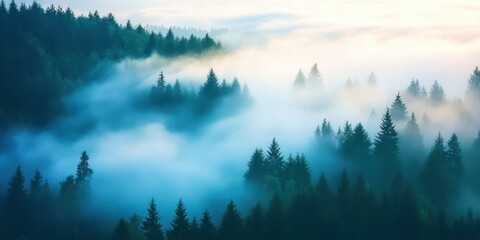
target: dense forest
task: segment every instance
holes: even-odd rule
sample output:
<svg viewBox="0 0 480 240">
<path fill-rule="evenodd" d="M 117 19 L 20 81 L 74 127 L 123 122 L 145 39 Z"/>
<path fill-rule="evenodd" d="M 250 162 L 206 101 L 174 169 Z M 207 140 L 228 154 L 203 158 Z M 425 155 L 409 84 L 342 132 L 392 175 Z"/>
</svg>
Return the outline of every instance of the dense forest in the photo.
<svg viewBox="0 0 480 240">
<path fill-rule="evenodd" d="M 111 13 L 105 16 L 101 17 L 97 11 L 84 15 L 76 16 L 70 8 L 64 9 L 52 6 L 45 9 L 34 1 L 29 7 L 23 3 L 18 7 L 14 0 L 7 6 L 3 0 L 0 4 L 0 29 L 2 37 L 0 39 L 0 80 L 0 125 L 23 124 L 35 126 L 43 126 L 63 111 L 62 100 L 66 95 L 96 79 L 98 74 L 106 68 L 109 62 L 114 62 L 128 57 L 135 58 L 142 58 L 147 57 L 154 53 L 167 57 L 173 57 L 188 54 L 197 54 L 221 48 L 220 43 L 216 42 L 207 34 L 202 38 L 192 35 L 188 38 L 183 37 L 179 38 L 170 30 L 165 34 L 146 31 L 141 25 L 133 26 L 129 21 L 123 26 L 119 24 Z"/>
</svg>

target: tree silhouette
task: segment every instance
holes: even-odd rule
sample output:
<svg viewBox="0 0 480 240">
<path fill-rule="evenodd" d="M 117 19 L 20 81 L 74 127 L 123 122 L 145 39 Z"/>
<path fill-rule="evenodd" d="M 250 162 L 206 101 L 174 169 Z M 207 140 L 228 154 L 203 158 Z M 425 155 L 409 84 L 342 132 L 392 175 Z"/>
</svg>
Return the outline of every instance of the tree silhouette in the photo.
<svg viewBox="0 0 480 240">
<path fill-rule="evenodd" d="M 128 230 L 128 228 L 127 224 L 123 218 L 121 219 L 120 219 L 115 228 L 113 235 L 111 239 L 114 240 L 133 240 L 133 239 Z"/>
<path fill-rule="evenodd" d="M 377 135 L 374 142 L 373 156 L 379 163 L 382 167 L 382 171 L 384 171 L 385 176 L 392 176 L 394 172 L 398 171 L 398 154 L 399 150 L 398 143 L 398 134 L 396 131 L 388 109 L 387 110 L 382 119 L 382 122 L 380 126 L 380 130 Z"/>
<path fill-rule="evenodd" d="M 206 209 L 203 213 L 203 215 L 200 224 L 199 235 L 200 239 L 205 240 L 210 239 L 214 239 L 215 237 L 215 228 L 212 222 L 209 212 Z"/>
<path fill-rule="evenodd" d="M 435 105 L 438 105 L 444 102 L 445 100 L 445 96 L 443 88 L 442 88 L 438 82 L 439 81 L 435 81 L 431 88 L 430 93 L 430 102 Z"/>
<path fill-rule="evenodd" d="M 274 138 L 267 152 L 267 155 L 265 159 L 265 164 L 268 176 L 269 175 L 277 178 L 282 181 L 284 175 L 285 165 L 281 152 L 280 147 L 275 138 Z"/>
<path fill-rule="evenodd" d="M 237 239 L 244 239 L 243 221 L 240 214 L 237 209 L 235 204 L 231 199 L 223 215 L 219 226 L 218 235 L 218 239 L 230 239 L 232 240 Z"/>
<path fill-rule="evenodd" d="M 164 236 L 161 223 L 160 222 L 160 218 L 154 201 L 152 197 L 149 206 L 148 210 L 148 215 L 142 223 L 142 230 L 143 230 L 147 240 L 153 240 L 164 239 Z"/>
<path fill-rule="evenodd" d="M 186 209 L 185 208 L 182 200 L 180 199 L 177 205 L 177 207 L 175 211 L 175 217 L 172 221 L 171 224 L 172 228 L 173 229 L 168 232 L 168 239 L 179 240 L 187 239 L 188 238 L 190 234 L 189 221 L 187 217 Z"/>
<path fill-rule="evenodd" d="M 297 74 L 293 85 L 294 85 L 295 88 L 298 89 L 304 88 L 306 84 L 306 80 L 304 75 L 302 71 L 300 69 L 299 72 Z"/>
<path fill-rule="evenodd" d="M 391 106 L 391 116 L 392 120 L 397 121 L 403 121 L 407 120 L 407 111 L 406 107 L 401 98 L 400 93 L 397 93 L 396 97 Z"/>
<path fill-rule="evenodd" d="M 261 240 L 266 238 L 265 231 L 266 230 L 265 215 L 264 211 L 260 203 L 257 203 L 252 209 L 247 217 L 245 222 L 247 231 L 246 237 L 249 239 L 256 240 Z"/>
<path fill-rule="evenodd" d="M 264 158 L 262 149 L 257 148 L 251 157 L 250 161 L 248 163 L 248 169 L 247 171 L 244 175 L 245 180 L 249 183 L 259 184 L 259 185 L 263 184 L 265 180 L 266 172 Z"/>
</svg>

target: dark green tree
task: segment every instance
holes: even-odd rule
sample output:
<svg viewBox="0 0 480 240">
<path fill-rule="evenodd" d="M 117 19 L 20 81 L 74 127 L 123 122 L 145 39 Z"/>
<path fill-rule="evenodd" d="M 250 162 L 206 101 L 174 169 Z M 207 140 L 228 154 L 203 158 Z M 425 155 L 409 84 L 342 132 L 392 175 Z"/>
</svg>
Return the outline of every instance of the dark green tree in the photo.
<svg viewBox="0 0 480 240">
<path fill-rule="evenodd" d="M 209 212 L 206 209 L 203 213 L 203 215 L 200 223 L 199 234 L 200 239 L 204 240 L 213 239 L 215 238 L 215 227 L 212 222 Z"/>
<path fill-rule="evenodd" d="M 250 183 L 262 185 L 264 183 L 266 174 L 265 163 L 265 162 L 262 149 L 257 148 L 254 152 L 249 162 L 248 163 L 248 169 L 246 173 L 245 172 L 244 177 L 247 183 Z"/>
<path fill-rule="evenodd" d="M 130 234 L 128 229 L 128 225 L 123 218 L 121 219 L 120 219 L 116 226 L 113 234 L 111 239 L 114 240 L 133 240 L 132 236 Z"/>
<path fill-rule="evenodd" d="M 243 220 L 234 203 L 232 199 L 228 205 L 222 217 L 219 227 L 218 234 L 218 238 L 221 239 L 231 240 L 238 239 L 244 239 L 244 231 Z"/>
<path fill-rule="evenodd" d="M 247 231 L 246 236 L 248 239 L 257 240 L 261 240 L 266 238 L 265 231 L 266 231 L 265 214 L 263 209 L 260 203 L 257 203 L 252 209 L 247 217 L 245 222 Z"/>
<path fill-rule="evenodd" d="M 175 211 L 175 217 L 172 221 L 171 224 L 172 228 L 173 229 L 168 232 L 168 239 L 171 240 L 181 240 L 188 239 L 188 238 L 190 234 L 189 222 L 185 208 L 182 200 L 180 199 L 177 205 L 177 207 Z"/>
<path fill-rule="evenodd" d="M 361 123 L 358 123 L 355 127 L 353 131 L 352 140 L 353 145 L 352 148 L 352 156 L 354 159 L 364 161 L 369 159 L 370 157 L 370 151 L 371 143 L 368 134 Z"/>
<path fill-rule="evenodd" d="M 407 119 L 407 109 L 401 98 L 400 93 L 397 93 L 396 97 L 391 106 L 391 117 L 393 121 L 406 121 Z"/>
<path fill-rule="evenodd" d="M 281 153 L 280 147 L 275 138 L 274 138 L 267 152 L 267 155 L 265 159 L 265 165 L 267 172 L 268 175 L 278 178 L 280 180 L 282 180 L 284 175 L 285 165 L 282 154 Z"/>
<path fill-rule="evenodd" d="M 267 239 L 275 239 L 280 240 L 285 238 L 285 219 L 283 205 L 279 194 L 275 193 L 273 196 L 266 214 L 267 230 L 266 235 L 267 233 Z"/>
<path fill-rule="evenodd" d="M 30 194 L 33 199 L 37 199 L 41 196 L 43 188 L 43 177 L 41 173 L 36 169 L 34 177 L 31 179 L 30 184 L 30 188 L 29 190 Z"/>
<path fill-rule="evenodd" d="M 19 238 L 23 234 L 25 234 L 27 220 L 26 203 L 27 205 L 26 198 L 25 179 L 22 172 L 21 167 L 17 167 L 15 173 L 11 178 L 8 184 L 8 189 L 5 198 L 5 211 L 4 215 L 6 222 L 6 230 L 5 228 L 6 235 L 6 239 L 15 239 Z"/>
<path fill-rule="evenodd" d="M 382 122 L 380 126 L 380 130 L 377 135 L 374 142 L 373 156 L 379 165 L 381 170 L 384 177 L 392 176 L 396 172 L 398 171 L 398 154 L 399 150 L 398 143 L 398 134 L 396 131 L 388 109 L 387 110 L 382 119 Z"/>
<path fill-rule="evenodd" d="M 195 217 L 193 217 L 189 225 L 190 233 L 189 239 L 192 240 L 196 240 L 200 239 L 199 230 L 199 226 Z"/>
<path fill-rule="evenodd" d="M 451 174 L 457 178 L 461 176 L 464 171 L 464 169 L 462 161 L 460 145 L 457 136 L 454 132 L 448 141 L 447 144 L 446 159 L 448 168 L 449 167 Z"/>
<path fill-rule="evenodd" d="M 84 190 L 85 191 L 88 190 L 90 186 L 90 182 L 93 171 L 89 166 L 89 157 L 86 152 L 87 151 L 83 151 L 81 156 L 80 161 L 77 166 L 76 174 L 75 183 L 78 189 L 82 194 Z"/>
<path fill-rule="evenodd" d="M 153 199 L 154 198 L 152 198 L 149 205 L 148 211 L 148 215 L 142 223 L 142 229 L 144 232 L 145 236 L 147 240 L 159 240 L 164 239 L 164 236 L 161 223 L 160 224 L 160 219 L 159 214 L 157 210 L 156 205 Z"/>
</svg>

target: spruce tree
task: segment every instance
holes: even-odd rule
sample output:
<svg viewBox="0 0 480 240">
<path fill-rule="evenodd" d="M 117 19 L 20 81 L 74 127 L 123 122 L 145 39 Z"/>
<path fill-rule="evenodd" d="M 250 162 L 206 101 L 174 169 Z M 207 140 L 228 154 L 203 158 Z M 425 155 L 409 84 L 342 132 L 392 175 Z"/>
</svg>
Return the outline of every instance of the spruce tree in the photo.
<svg viewBox="0 0 480 240">
<path fill-rule="evenodd" d="M 306 83 L 305 77 L 302 71 L 303 70 L 299 70 L 299 71 L 296 76 L 294 83 L 294 87 L 297 89 L 300 89 L 305 87 Z"/>
<path fill-rule="evenodd" d="M 31 179 L 30 184 L 30 188 L 29 190 L 31 197 L 36 199 L 40 196 L 42 191 L 43 177 L 40 172 L 36 169 L 34 177 Z"/>
<path fill-rule="evenodd" d="M 310 84 L 311 83 L 314 86 L 321 86 L 322 82 L 322 79 L 318 69 L 317 63 L 315 63 L 312 67 L 310 71 L 308 79 Z"/>
<path fill-rule="evenodd" d="M 149 205 L 148 211 L 148 215 L 142 223 L 142 230 L 144 231 L 145 237 L 149 240 L 160 240 L 164 239 L 164 236 L 161 223 L 160 224 L 160 219 L 159 214 L 157 210 L 156 205 L 153 199 L 154 198 L 152 198 Z"/>
<path fill-rule="evenodd" d="M 8 184 L 8 189 L 5 198 L 5 210 L 4 215 L 6 222 L 6 239 L 16 239 L 23 233 L 24 235 L 26 228 L 26 218 L 27 214 L 26 209 L 26 190 L 24 185 L 25 179 L 22 172 L 21 167 L 17 167 L 15 173 L 11 178 Z"/>
<path fill-rule="evenodd" d="M 190 234 L 189 223 L 189 222 L 185 208 L 182 200 L 180 199 L 177 205 L 177 207 L 175 211 L 175 218 L 171 221 L 172 230 L 169 231 L 168 235 L 168 239 L 171 240 L 182 240 L 187 239 Z"/>
<path fill-rule="evenodd" d="M 200 89 L 199 93 L 199 97 L 201 97 L 205 99 L 210 100 L 214 99 L 219 96 L 220 92 L 220 87 L 218 82 L 218 78 L 212 68 L 207 75 L 207 79 Z"/>
<path fill-rule="evenodd" d="M 247 172 L 243 175 L 247 183 L 262 184 L 264 183 L 266 174 L 265 163 L 265 162 L 262 149 L 256 149 L 251 157 L 250 161 L 248 163 L 248 168 Z"/>
<path fill-rule="evenodd" d="M 443 88 L 442 88 L 438 82 L 439 81 L 435 81 L 431 88 L 430 93 L 430 102 L 435 105 L 438 105 L 444 102 L 445 100 L 445 96 Z"/>
<path fill-rule="evenodd" d="M 344 126 L 342 134 L 342 141 L 340 145 L 340 151 L 343 155 L 345 157 L 348 159 L 352 159 L 354 145 L 353 140 L 353 130 L 351 124 L 347 121 Z"/>
<path fill-rule="evenodd" d="M 478 65 L 474 70 L 472 74 L 470 76 L 468 80 L 468 87 L 467 94 L 470 99 L 469 100 L 475 101 L 476 99 L 477 101 L 480 96 L 480 71 L 478 67 Z"/>
<path fill-rule="evenodd" d="M 276 239 L 280 240 L 285 238 L 285 222 L 283 206 L 280 195 L 276 192 L 273 196 L 266 214 L 267 230 L 267 239 Z"/>
<path fill-rule="evenodd" d="M 340 182 L 337 189 L 336 200 L 337 207 L 339 211 L 339 213 L 343 220 L 346 220 L 348 216 L 350 211 L 351 193 L 350 184 L 348 176 L 348 175 L 345 168 L 342 172 L 340 179 Z"/>
<path fill-rule="evenodd" d="M 408 121 L 405 129 L 403 133 L 403 140 L 405 148 L 405 153 L 412 155 L 416 155 L 421 154 L 424 150 L 423 137 L 422 135 L 414 113 L 413 112 L 409 121 Z"/>
<path fill-rule="evenodd" d="M 396 165 L 398 160 L 398 150 L 399 152 L 398 143 L 398 134 L 396 131 L 388 108 L 382 119 L 382 122 L 380 126 L 380 130 L 378 133 L 374 142 L 373 157 L 379 161 L 387 162 L 392 164 L 387 165 Z"/>
<path fill-rule="evenodd" d="M 418 79 L 412 79 L 409 86 L 407 88 L 406 92 L 408 97 L 415 99 L 421 99 L 422 97 L 422 90 Z"/>
<path fill-rule="evenodd" d="M 206 209 L 203 213 L 202 220 L 201 218 L 199 233 L 200 239 L 204 240 L 213 239 L 215 238 L 215 228 L 212 222 L 209 212 Z"/>
<path fill-rule="evenodd" d="M 265 231 L 265 214 L 263 209 L 260 203 L 257 203 L 252 209 L 246 219 L 246 225 L 247 233 L 246 237 L 249 239 L 256 240 L 262 240 L 266 238 Z"/>
<path fill-rule="evenodd" d="M 226 210 L 223 215 L 219 227 L 218 235 L 219 239 L 228 239 L 233 240 L 237 239 L 239 240 L 244 239 L 243 221 L 240 214 L 237 209 L 232 199 L 227 206 Z"/>
<path fill-rule="evenodd" d="M 370 151 L 371 143 L 368 134 L 361 123 L 358 123 L 354 128 L 352 137 L 353 147 L 352 157 L 357 160 L 368 160 L 370 156 Z"/>
<path fill-rule="evenodd" d="M 128 226 L 124 219 L 120 219 L 115 228 L 113 235 L 111 239 L 114 240 L 133 240 L 132 236 L 130 234 L 128 228 Z"/>
<path fill-rule="evenodd" d="M 76 186 L 81 193 L 83 193 L 82 191 L 88 190 L 90 186 L 90 180 L 93 173 L 93 171 L 89 166 L 89 157 L 86 152 L 87 151 L 83 151 L 81 156 L 80 161 L 77 166 L 75 182 Z"/>
<path fill-rule="evenodd" d="M 452 175 L 456 177 L 458 177 L 463 173 L 464 169 L 461 156 L 461 151 L 460 146 L 457 135 L 454 132 L 451 137 L 447 143 L 447 147 L 446 156 L 447 164 Z"/>
<path fill-rule="evenodd" d="M 400 93 L 397 93 L 396 97 L 391 106 L 391 116 L 392 120 L 397 121 L 403 121 L 407 120 L 407 111 L 406 107 L 401 98 Z"/>
<path fill-rule="evenodd" d="M 189 225 L 190 232 L 189 239 L 190 240 L 198 240 L 200 239 L 199 230 L 199 226 L 195 217 L 193 217 Z"/>
<path fill-rule="evenodd" d="M 275 138 L 274 138 L 267 152 L 267 155 L 265 159 L 265 165 L 267 172 L 267 174 L 280 180 L 283 180 L 284 171 L 285 169 L 285 163 L 281 154 L 281 152 L 280 147 Z"/>
</svg>

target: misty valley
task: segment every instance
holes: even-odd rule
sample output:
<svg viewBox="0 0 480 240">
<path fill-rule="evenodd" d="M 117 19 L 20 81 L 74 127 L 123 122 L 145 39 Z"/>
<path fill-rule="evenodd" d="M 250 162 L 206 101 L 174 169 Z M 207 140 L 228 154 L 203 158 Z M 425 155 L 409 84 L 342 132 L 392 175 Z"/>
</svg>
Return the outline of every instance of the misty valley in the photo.
<svg viewBox="0 0 480 240">
<path fill-rule="evenodd" d="M 230 3 L 214 8 L 211 2 L 159 3 L 89 2 L 70 2 L 72 9 L 61 1 L 47 0 L 20 2 L 0 2 L 0 232 L 0 239 L 228 240 L 239 239 L 480 239 L 480 83 L 478 30 L 468 24 L 478 15 L 456 5 L 435 7 L 440 12 L 435 18 L 416 16 L 432 30 L 418 30 L 417 22 L 402 20 L 402 16 L 411 14 L 411 4 L 399 9 L 389 4 L 372 5 L 379 11 L 357 11 L 358 16 L 343 16 L 353 5 L 314 3 L 305 0 L 275 7 L 270 3 L 259 4 L 254 15 L 248 3 Z M 451 21 L 458 29 L 440 25 L 452 19 L 443 9 L 455 9 L 454 14 L 465 14 L 461 21 Z"/>
</svg>

